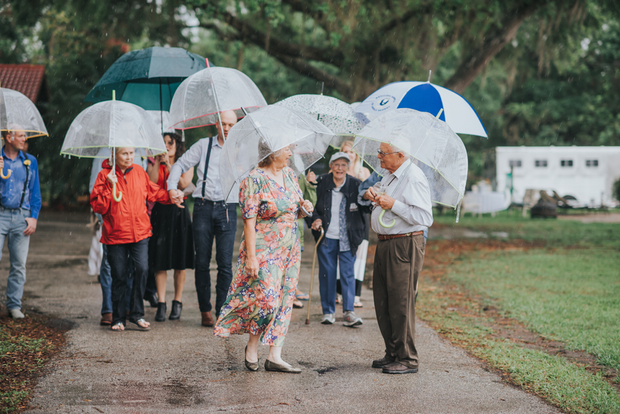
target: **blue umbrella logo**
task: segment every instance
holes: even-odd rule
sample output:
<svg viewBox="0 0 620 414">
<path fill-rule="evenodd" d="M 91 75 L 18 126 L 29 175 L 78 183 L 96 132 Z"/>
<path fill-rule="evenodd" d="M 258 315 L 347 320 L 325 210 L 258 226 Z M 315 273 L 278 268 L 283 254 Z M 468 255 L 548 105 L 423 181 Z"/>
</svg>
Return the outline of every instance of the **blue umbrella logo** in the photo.
<svg viewBox="0 0 620 414">
<path fill-rule="evenodd" d="M 396 102 L 396 97 L 389 95 L 380 95 L 375 98 L 371 105 L 372 105 L 372 109 L 378 112 L 384 111 L 389 109 L 390 108 L 392 103 Z"/>
</svg>

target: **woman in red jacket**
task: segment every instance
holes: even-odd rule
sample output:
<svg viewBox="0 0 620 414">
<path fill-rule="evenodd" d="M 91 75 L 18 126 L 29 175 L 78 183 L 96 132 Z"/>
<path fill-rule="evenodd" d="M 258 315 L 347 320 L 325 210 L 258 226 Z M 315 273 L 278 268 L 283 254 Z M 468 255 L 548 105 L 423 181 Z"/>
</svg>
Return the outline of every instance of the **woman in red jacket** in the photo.
<svg viewBox="0 0 620 414">
<path fill-rule="evenodd" d="M 93 210 L 103 216 L 104 223 L 101 242 L 107 246 L 108 261 L 111 267 L 113 316 L 112 330 L 121 331 L 125 330 L 127 304 L 126 295 L 129 260 L 134 262 L 134 278 L 129 307 L 128 321 L 133 324 L 140 330 L 150 330 L 150 323 L 143 320 L 144 314 L 143 298 L 148 271 L 148 240 L 151 235 L 151 224 L 147 212 L 146 201 L 171 204 L 168 193 L 152 182 L 145 171 L 133 166 L 134 147 L 115 148 L 116 166 L 114 172 L 108 159 L 101 164 L 103 168 L 98 175 L 90 199 Z M 120 201 L 113 200 L 113 183 L 118 187 L 116 191 L 122 193 Z"/>
</svg>

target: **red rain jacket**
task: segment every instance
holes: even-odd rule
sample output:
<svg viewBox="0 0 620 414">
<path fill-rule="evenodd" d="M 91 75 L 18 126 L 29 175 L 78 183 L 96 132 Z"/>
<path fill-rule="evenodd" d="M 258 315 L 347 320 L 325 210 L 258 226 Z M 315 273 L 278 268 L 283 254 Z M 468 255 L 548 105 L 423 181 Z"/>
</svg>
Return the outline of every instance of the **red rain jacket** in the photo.
<svg viewBox="0 0 620 414">
<path fill-rule="evenodd" d="M 90 203 L 95 213 L 102 214 L 104 223 L 101 242 L 107 245 L 125 244 L 138 242 L 152 236 L 152 229 L 147 211 L 146 201 L 158 202 L 164 204 L 171 204 L 168 193 L 165 189 L 161 189 L 157 184 L 151 182 L 146 172 L 141 168 L 134 165 L 128 168 L 123 174 L 116 165 L 117 187 L 117 193 L 122 191 L 122 198 L 119 203 L 114 200 L 112 194 L 112 184 L 108 182 L 106 176 L 111 172 L 111 166 L 106 158 L 102 164 L 103 169 L 99 173 L 90 196 Z"/>
</svg>

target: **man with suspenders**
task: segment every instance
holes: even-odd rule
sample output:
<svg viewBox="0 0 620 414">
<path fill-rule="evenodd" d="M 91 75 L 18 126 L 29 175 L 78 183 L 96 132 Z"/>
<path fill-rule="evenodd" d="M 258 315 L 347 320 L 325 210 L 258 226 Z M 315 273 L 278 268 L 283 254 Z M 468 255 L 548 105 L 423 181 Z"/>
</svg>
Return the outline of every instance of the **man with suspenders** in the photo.
<svg viewBox="0 0 620 414">
<path fill-rule="evenodd" d="M 1 133 L 5 141 L 0 160 L 0 167 L 3 177 L 0 181 L 0 258 L 4 242 L 8 237 L 8 243 L 10 259 L 10 268 L 7 285 L 7 308 L 12 318 L 17 319 L 25 318 L 20 308 L 26 276 L 26 263 L 28 252 L 30 235 L 35 232 L 41 205 L 38 165 L 35 157 L 23 151 L 26 143 L 26 132 L 19 126 L 13 125 L 11 131 Z"/>
<path fill-rule="evenodd" d="M 229 131 L 237 123 L 237 117 L 234 111 L 225 111 L 220 114 L 221 122 L 216 124 L 218 131 L 217 137 L 203 138 L 196 143 L 173 165 L 167 182 L 170 198 L 182 201 L 183 194 L 178 188 L 179 177 L 193 166 L 197 166 L 198 179 L 194 193 L 193 230 L 196 256 L 195 265 L 195 283 L 203 326 L 214 326 L 211 299 L 211 281 L 209 269 L 212 253 L 213 240 L 215 239 L 216 249 L 217 272 L 215 314 L 216 319 L 226 298 L 228 289 L 232 279 L 232 260 L 236 230 L 237 213 L 236 211 L 237 203 L 226 203 L 221 187 L 219 173 L 219 163 L 223 145 Z"/>
</svg>

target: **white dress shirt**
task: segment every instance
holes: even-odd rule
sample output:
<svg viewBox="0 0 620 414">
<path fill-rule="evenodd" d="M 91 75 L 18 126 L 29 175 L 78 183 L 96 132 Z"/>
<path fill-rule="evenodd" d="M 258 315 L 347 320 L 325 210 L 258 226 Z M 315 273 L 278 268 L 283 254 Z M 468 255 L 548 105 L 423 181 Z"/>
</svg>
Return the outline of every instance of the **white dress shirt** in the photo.
<svg viewBox="0 0 620 414">
<path fill-rule="evenodd" d="M 378 205 L 373 211 L 371 217 L 371 227 L 378 234 L 386 235 L 391 234 L 400 234 L 425 230 L 433 224 L 431 195 L 428 181 L 421 169 L 410 160 L 406 160 L 393 174 L 386 175 L 381 181 L 386 190 L 386 194 L 396 200 L 392 208 L 384 213 L 383 222 L 388 225 L 395 218 L 395 225 L 390 228 L 383 227 L 378 221 L 382 210 Z"/>
<path fill-rule="evenodd" d="M 346 182 L 346 178 L 342 185 L 339 186 L 332 189 L 331 217 L 329 227 L 326 232 L 325 235 L 326 238 L 340 240 L 340 225 L 339 221 L 340 215 L 340 207 L 343 197 L 341 190 Z"/>
<path fill-rule="evenodd" d="M 194 198 L 201 199 L 203 198 L 202 190 L 204 173 L 204 168 L 209 145 L 210 138 L 203 138 L 190 147 L 172 166 L 167 183 L 168 190 L 177 189 L 180 176 L 192 167 L 197 166 L 197 177 L 196 188 L 192 195 Z M 216 135 L 213 139 L 206 181 L 204 198 L 213 201 L 219 201 L 225 198 L 221 187 L 220 180 L 219 164 L 222 148 Z M 233 194 L 229 202 L 238 203 L 238 194 Z"/>
</svg>

